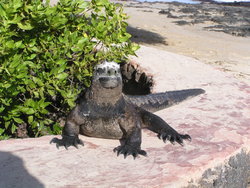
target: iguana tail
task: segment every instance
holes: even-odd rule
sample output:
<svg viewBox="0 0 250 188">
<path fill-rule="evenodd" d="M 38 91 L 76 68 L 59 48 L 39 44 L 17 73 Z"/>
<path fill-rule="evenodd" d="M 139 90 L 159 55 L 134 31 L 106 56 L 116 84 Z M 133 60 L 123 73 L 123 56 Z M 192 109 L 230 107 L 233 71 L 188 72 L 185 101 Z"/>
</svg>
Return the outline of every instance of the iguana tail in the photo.
<svg viewBox="0 0 250 188">
<path fill-rule="evenodd" d="M 170 91 L 160 93 L 150 94 L 146 95 L 134 96 L 129 95 L 125 96 L 126 100 L 134 104 L 139 107 L 151 112 L 155 112 L 179 103 L 183 101 L 196 96 L 200 94 L 205 93 L 205 90 L 201 89 L 188 89 L 184 90 Z"/>
</svg>

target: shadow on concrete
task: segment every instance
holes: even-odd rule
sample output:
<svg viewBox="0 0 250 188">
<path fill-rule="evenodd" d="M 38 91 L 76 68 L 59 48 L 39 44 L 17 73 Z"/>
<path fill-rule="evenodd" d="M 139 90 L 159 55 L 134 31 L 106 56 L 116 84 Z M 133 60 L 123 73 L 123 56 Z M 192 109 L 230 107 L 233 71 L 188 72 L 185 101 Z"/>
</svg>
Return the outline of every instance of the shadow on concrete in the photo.
<svg viewBox="0 0 250 188">
<path fill-rule="evenodd" d="M 131 34 L 132 36 L 131 41 L 134 42 L 138 43 L 155 44 L 162 44 L 167 45 L 167 42 L 165 38 L 159 34 L 154 32 L 149 31 L 142 29 L 136 28 L 129 26 L 127 28 L 127 32 Z"/>
<path fill-rule="evenodd" d="M 24 167 L 22 159 L 8 152 L 6 152 L 0 151 L 0 187 L 3 188 L 11 188 L 15 187 L 22 188 L 44 188 L 45 186 L 29 173 L 25 167 Z"/>
</svg>

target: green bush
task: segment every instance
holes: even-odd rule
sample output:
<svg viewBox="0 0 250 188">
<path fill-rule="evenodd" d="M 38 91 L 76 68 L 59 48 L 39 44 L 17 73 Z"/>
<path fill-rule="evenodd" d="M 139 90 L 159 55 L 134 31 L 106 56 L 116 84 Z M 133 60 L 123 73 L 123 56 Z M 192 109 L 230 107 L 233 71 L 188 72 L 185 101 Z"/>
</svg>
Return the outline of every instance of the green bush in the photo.
<svg viewBox="0 0 250 188">
<path fill-rule="evenodd" d="M 127 17 L 121 6 L 110 2 L 107 0 L 93 0 L 89 2 L 82 0 L 62 0 L 54 6 L 49 6 L 49 1 L 43 2 L 39 0 L 0 0 L 0 139 L 5 139 L 11 137 L 22 137 L 22 134 L 30 136 L 39 136 L 47 134 L 60 134 L 61 128 L 59 121 L 65 118 L 68 111 L 74 106 L 76 97 L 79 93 L 81 88 L 89 86 L 93 67 L 97 62 L 105 59 L 120 62 L 126 60 L 129 55 L 135 55 L 134 53 L 138 48 L 138 46 L 130 42 L 130 36 L 126 31 L 127 24 L 125 21 Z"/>
</svg>

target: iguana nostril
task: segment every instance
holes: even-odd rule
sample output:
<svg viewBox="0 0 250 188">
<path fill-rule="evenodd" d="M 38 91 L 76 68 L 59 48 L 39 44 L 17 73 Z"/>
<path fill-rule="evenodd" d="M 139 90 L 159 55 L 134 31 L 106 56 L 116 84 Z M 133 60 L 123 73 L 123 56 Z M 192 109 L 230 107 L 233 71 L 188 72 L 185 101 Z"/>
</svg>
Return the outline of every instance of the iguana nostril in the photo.
<svg viewBox="0 0 250 188">
<path fill-rule="evenodd" d="M 102 82 L 106 82 L 109 81 L 109 78 L 107 77 L 102 77 L 98 79 Z"/>
</svg>

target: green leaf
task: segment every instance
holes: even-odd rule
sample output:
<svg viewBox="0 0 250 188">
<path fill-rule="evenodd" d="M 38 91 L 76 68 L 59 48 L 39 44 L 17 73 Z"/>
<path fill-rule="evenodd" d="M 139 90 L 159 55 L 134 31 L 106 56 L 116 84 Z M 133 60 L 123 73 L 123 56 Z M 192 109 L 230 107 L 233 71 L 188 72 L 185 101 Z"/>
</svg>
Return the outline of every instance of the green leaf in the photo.
<svg viewBox="0 0 250 188">
<path fill-rule="evenodd" d="M 137 51 L 140 47 L 138 44 L 134 43 L 132 45 L 132 49 L 131 47 L 132 51 Z"/>
<path fill-rule="evenodd" d="M 13 118 L 15 122 L 20 124 L 23 123 L 23 120 L 19 118 Z"/>
<path fill-rule="evenodd" d="M 27 59 L 29 60 L 33 60 L 36 56 L 36 54 L 31 54 L 30 57 L 29 55 Z"/>
<path fill-rule="evenodd" d="M 55 77 L 58 78 L 56 79 L 63 80 L 68 77 L 68 74 L 64 72 L 59 74 Z"/>
<path fill-rule="evenodd" d="M 70 107 L 74 107 L 75 105 L 75 100 L 73 99 L 67 99 L 67 103 L 68 103 Z"/>
<path fill-rule="evenodd" d="M 22 73 L 16 76 L 16 78 L 20 79 L 23 78 L 27 77 L 27 73 L 25 72 L 23 73 Z"/>
<path fill-rule="evenodd" d="M 31 115 L 29 116 L 28 117 L 28 123 L 31 124 L 32 123 L 34 119 L 32 115 Z"/>
<path fill-rule="evenodd" d="M 16 131 L 17 127 L 16 125 L 12 124 L 11 127 L 11 132 L 12 134 Z"/>
<path fill-rule="evenodd" d="M 80 5 L 78 7 L 81 9 L 86 9 L 88 7 L 89 3 L 90 2 L 86 2 L 85 0 L 83 1 L 79 1 Z"/>
<path fill-rule="evenodd" d="M 40 97 L 43 98 L 44 98 L 44 89 L 45 88 L 42 87 L 38 88 L 38 92 Z"/>
<path fill-rule="evenodd" d="M 96 5 L 98 5 L 99 6 L 108 4 L 108 0 L 96 0 Z"/>
<path fill-rule="evenodd" d="M 37 86 L 41 86 L 39 87 L 44 86 L 44 84 L 40 78 L 36 77 L 32 77 L 33 81 L 37 84 L 39 85 Z"/>
<path fill-rule="evenodd" d="M 15 54 L 13 60 L 10 64 L 9 66 L 10 68 L 14 68 L 20 64 L 19 58 L 22 56 Z"/>
<path fill-rule="evenodd" d="M 120 35 L 119 34 L 118 39 L 121 43 L 124 42 L 128 41 L 128 40 L 131 36 L 131 35 L 127 33 L 123 35 Z"/>
<path fill-rule="evenodd" d="M 23 45 L 21 40 L 17 42 L 15 42 L 15 47 L 18 48 L 24 48 L 26 46 Z"/>
<path fill-rule="evenodd" d="M 58 59 L 60 60 L 56 61 L 56 64 L 59 65 L 63 65 L 67 62 L 66 61 L 65 59 Z"/>
<path fill-rule="evenodd" d="M 2 135 L 5 131 L 5 129 L 1 128 L 0 129 L 0 135 Z"/>
<path fill-rule="evenodd" d="M 65 64 L 60 64 L 62 65 L 58 68 L 57 69 L 56 73 L 58 74 L 63 72 L 64 71 L 65 71 L 67 65 Z"/>
<path fill-rule="evenodd" d="M 64 26 L 68 20 L 63 14 L 58 14 L 54 17 L 53 18 L 51 24 L 52 26 L 56 28 L 60 26 Z"/>
<path fill-rule="evenodd" d="M 10 48 L 14 48 L 15 46 L 15 44 L 13 40 L 10 40 L 5 43 L 6 47 Z"/>
<path fill-rule="evenodd" d="M 39 98 L 40 97 L 38 92 L 36 91 L 33 92 L 33 93 L 35 97 L 35 98 Z"/>
<path fill-rule="evenodd" d="M 26 88 L 30 88 L 26 90 L 37 88 L 36 87 L 36 86 L 34 82 L 32 82 L 34 81 L 30 79 L 26 79 L 24 82 L 24 84 L 28 87 Z"/>
<path fill-rule="evenodd" d="M 14 4 L 13 8 L 16 10 L 17 9 L 21 7 L 22 7 L 23 3 L 21 0 L 13 0 Z"/>
<path fill-rule="evenodd" d="M 50 102 L 45 102 L 45 100 L 43 97 L 38 103 L 39 107 L 44 108 L 51 104 Z"/>
<path fill-rule="evenodd" d="M 51 102 L 45 102 L 41 104 L 41 107 L 44 108 L 51 104 Z"/>
<path fill-rule="evenodd" d="M 31 30 L 35 27 L 33 26 L 32 26 L 30 22 L 26 21 L 25 23 L 17 23 L 17 25 L 18 25 L 20 29 L 27 30 Z"/>
<path fill-rule="evenodd" d="M 47 114 L 49 112 L 45 109 L 41 109 L 40 112 L 43 114 Z"/>
<path fill-rule="evenodd" d="M 21 110 L 22 112 L 28 115 L 34 114 L 35 112 L 35 110 L 31 108 L 25 107 L 24 106 Z"/>
<path fill-rule="evenodd" d="M 74 52 L 78 52 L 82 49 L 81 48 L 73 46 L 72 48 L 71 46 L 71 50 Z"/>
<path fill-rule="evenodd" d="M 53 123 L 53 121 L 49 119 L 46 119 L 42 122 L 44 122 L 44 124 L 48 125 Z"/>
<path fill-rule="evenodd" d="M 54 124 L 53 127 L 53 131 L 54 129 L 53 133 L 56 134 L 61 134 L 62 128 L 59 124 Z"/>
<path fill-rule="evenodd" d="M 9 121 L 5 121 L 5 129 L 9 129 L 8 128 L 11 122 Z"/>
<path fill-rule="evenodd" d="M 0 2 L 0 16 L 5 18 L 6 19 L 7 18 L 5 9 Z"/>
<path fill-rule="evenodd" d="M 7 88 L 11 87 L 11 84 L 9 83 L 5 83 L 7 84 L 3 84 L 2 87 L 7 89 Z"/>
<path fill-rule="evenodd" d="M 35 68 L 34 69 L 38 67 L 39 66 L 37 66 L 31 61 L 25 61 L 23 62 L 31 68 Z"/>
<path fill-rule="evenodd" d="M 0 108 L 0 113 L 4 111 L 5 109 L 5 108 L 2 104 Z"/>
<path fill-rule="evenodd" d="M 83 38 L 79 40 L 77 44 L 77 45 L 79 48 L 83 48 L 88 40 L 88 38 Z"/>
<path fill-rule="evenodd" d="M 55 91 L 53 90 L 48 90 L 49 95 L 51 96 L 55 96 Z"/>
<path fill-rule="evenodd" d="M 35 46 L 34 45 L 33 47 L 29 49 L 32 51 L 37 52 L 41 51 Z"/>
<path fill-rule="evenodd" d="M 15 14 L 15 17 L 11 20 L 8 21 L 8 24 L 16 24 L 20 23 L 23 18 L 21 17 L 17 14 Z"/>
<path fill-rule="evenodd" d="M 33 99 L 27 99 L 24 104 L 26 104 L 24 105 L 30 107 L 34 108 L 36 103 Z"/>
</svg>

